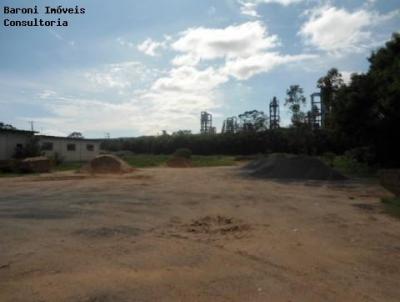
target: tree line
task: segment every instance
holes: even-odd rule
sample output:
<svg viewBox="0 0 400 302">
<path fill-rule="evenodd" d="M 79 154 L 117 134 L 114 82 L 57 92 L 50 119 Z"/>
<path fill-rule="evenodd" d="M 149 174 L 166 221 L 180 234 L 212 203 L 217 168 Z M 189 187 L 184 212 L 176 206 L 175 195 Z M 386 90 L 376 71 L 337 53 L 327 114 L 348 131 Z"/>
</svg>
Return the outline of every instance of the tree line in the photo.
<svg viewBox="0 0 400 302">
<path fill-rule="evenodd" d="M 310 114 L 302 111 L 302 106 L 306 100 L 303 94 L 303 89 L 298 85 L 293 85 L 288 89 L 285 104 L 292 114 L 291 124 L 288 128 L 268 129 L 268 117 L 261 111 L 248 111 L 238 116 L 238 124 L 236 133 L 226 133 L 211 135 L 193 134 L 189 131 L 185 130 L 178 131 L 169 136 L 166 132 L 159 136 L 145 136 L 132 138 L 104 140 L 103 148 L 111 151 L 128 150 L 138 153 L 170 154 L 179 148 L 189 148 L 196 154 L 249 154 L 273 152 L 285 152 L 318 155 L 328 152 L 339 154 L 349 150 L 358 155 L 360 159 L 386 166 L 400 166 L 399 134 L 400 128 L 400 34 L 395 33 L 385 46 L 372 53 L 368 59 L 370 64 L 368 72 L 361 74 L 352 74 L 350 83 L 345 84 L 339 71 L 334 67 L 318 80 L 317 85 L 321 93 L 321 98 L 325 105 L 325 120 L 323 128 L 317 129 L 310 124 L 309 118 Z"/>
</svg>

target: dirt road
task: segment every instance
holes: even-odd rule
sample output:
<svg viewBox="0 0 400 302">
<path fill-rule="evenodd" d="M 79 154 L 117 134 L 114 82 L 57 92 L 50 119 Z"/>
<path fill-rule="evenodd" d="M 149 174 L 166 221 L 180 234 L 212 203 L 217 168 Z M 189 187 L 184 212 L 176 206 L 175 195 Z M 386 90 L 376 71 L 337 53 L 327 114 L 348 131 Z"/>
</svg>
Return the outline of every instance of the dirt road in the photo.
<svg viewBox="0 0 400 302">
<path fill-rule="evenodd" d="M 297 183 L 247 179 L 239 176 L 237 168 L 230 168 L 146 169 L 122 176 L 87 177 L 73 173 L 0 179 L 0 301 L 58 301 L 77 302 L 134 301 L 319 301 L 400 301 L 400 221 L 383 213 L 378 198 L 389 194 L 376 184 L 349 182 L 329 183 L 323 182 Z"/>
</svg>

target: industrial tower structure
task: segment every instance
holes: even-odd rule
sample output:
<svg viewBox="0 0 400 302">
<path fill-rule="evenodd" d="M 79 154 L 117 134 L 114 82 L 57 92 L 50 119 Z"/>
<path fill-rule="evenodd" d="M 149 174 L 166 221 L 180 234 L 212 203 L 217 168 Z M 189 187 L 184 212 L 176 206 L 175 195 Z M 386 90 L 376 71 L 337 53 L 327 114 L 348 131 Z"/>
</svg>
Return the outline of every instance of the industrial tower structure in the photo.
<svg viewBox="0 0 400 302">
<path fill-rule="evenodd" d="M 224 133 L 235 133 L 238 131 L 238 127 L 237 118 L 235 117 L 228 117 L 230 118 L 225 119 L 223 123 L 222 130 L 221 132 Z"/>
<path fill-rule="evenodd" d="M 310 95 L 311 99 L 311 110 L 309 114 L 310 126 L 311 124 L 312 129 L 324 128 L 325 126 L 325 106 L 320 93 L 314 93 Z"/>
<path fill-rule="evenodd" d="M 270 125 L 270 129 L 276 129 L 280 127 L 280 119 L 279 102 L 277 98 L 275 97 L 274 96 L 270 103 L 269 108 Z"/>
<path fill-rule="evenodd" d="M 212 126 L 212 115 L 209 113 L 204 111 L 202 112 L 201 113 L 201 119 L 200 117 L 201 126 L 200 133 L 203 134 L 215 134 L 216 132 L 216 128 Z"/>
</svg>

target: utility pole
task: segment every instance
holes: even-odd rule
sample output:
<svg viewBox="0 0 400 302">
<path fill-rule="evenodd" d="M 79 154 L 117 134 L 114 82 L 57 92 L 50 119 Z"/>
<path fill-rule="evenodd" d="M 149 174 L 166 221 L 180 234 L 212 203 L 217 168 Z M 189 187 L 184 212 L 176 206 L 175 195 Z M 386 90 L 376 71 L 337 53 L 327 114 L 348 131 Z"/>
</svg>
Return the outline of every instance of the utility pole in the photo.
<svg viewBox="0 0 400 302">
<path fill-rule="evenodd" d="M 31 131 L 34 132 L 34 121 L 29 121 L 31 127 Z"/>
</svg>

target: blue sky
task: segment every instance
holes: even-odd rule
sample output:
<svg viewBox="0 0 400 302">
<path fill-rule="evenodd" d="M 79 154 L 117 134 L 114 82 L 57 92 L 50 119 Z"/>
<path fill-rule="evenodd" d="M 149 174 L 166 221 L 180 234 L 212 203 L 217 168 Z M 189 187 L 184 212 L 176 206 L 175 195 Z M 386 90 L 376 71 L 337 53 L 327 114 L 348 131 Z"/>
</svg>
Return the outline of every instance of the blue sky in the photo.
<svg viewBox="0 0 400 302">
<path fill-rule="evenodd" d="M 69 27 L 17 28 L 0 26 L 0 120 L 23 129 L 29 128 L 28 121 L 34 121 L 36 130 L 52 135 L 66 135 L 74 131 L 80 131 L 87 137 L 103 137 L 106 132 L 113 137 L 157 134 L 164 130 L 171 132 L 181 129 L 189 129 L 196 133 L 199 129 L 199 117 L 201 110 L 213 113 L 215 127 L 220 130 L 223 119 L 253 109 L 268 111 L 268 102 L 276 95 L 283 106 L 286 88 L 295 83 L 303 86 L 306 97 L 316 90 L 316 80 L 332 67 L 337 67 L 347 80 L 352 72 L 365 72 L 368 66 L 367 58 L 371 51 L 383 45 L 400 26 L 399 0 L 320 1 L 316 0 L 164 0 L 142 1 L 120 0 L 42 1 L 2 0 L 2 6 L 29 7 L 37 5 L 41 11 L 45 5 L 71 7 L 77 5 L 86 9 L 85 15 L 61 16 L 71 23 Z M 44 15 L 4 15 L 2 10 L 2 19 L 24 20 L 38 18 L 53 20 L 60 16 Z M 286 110 L 281 108 L 283 123 L 288 124 L 290 118 Z"/>
</svg>

